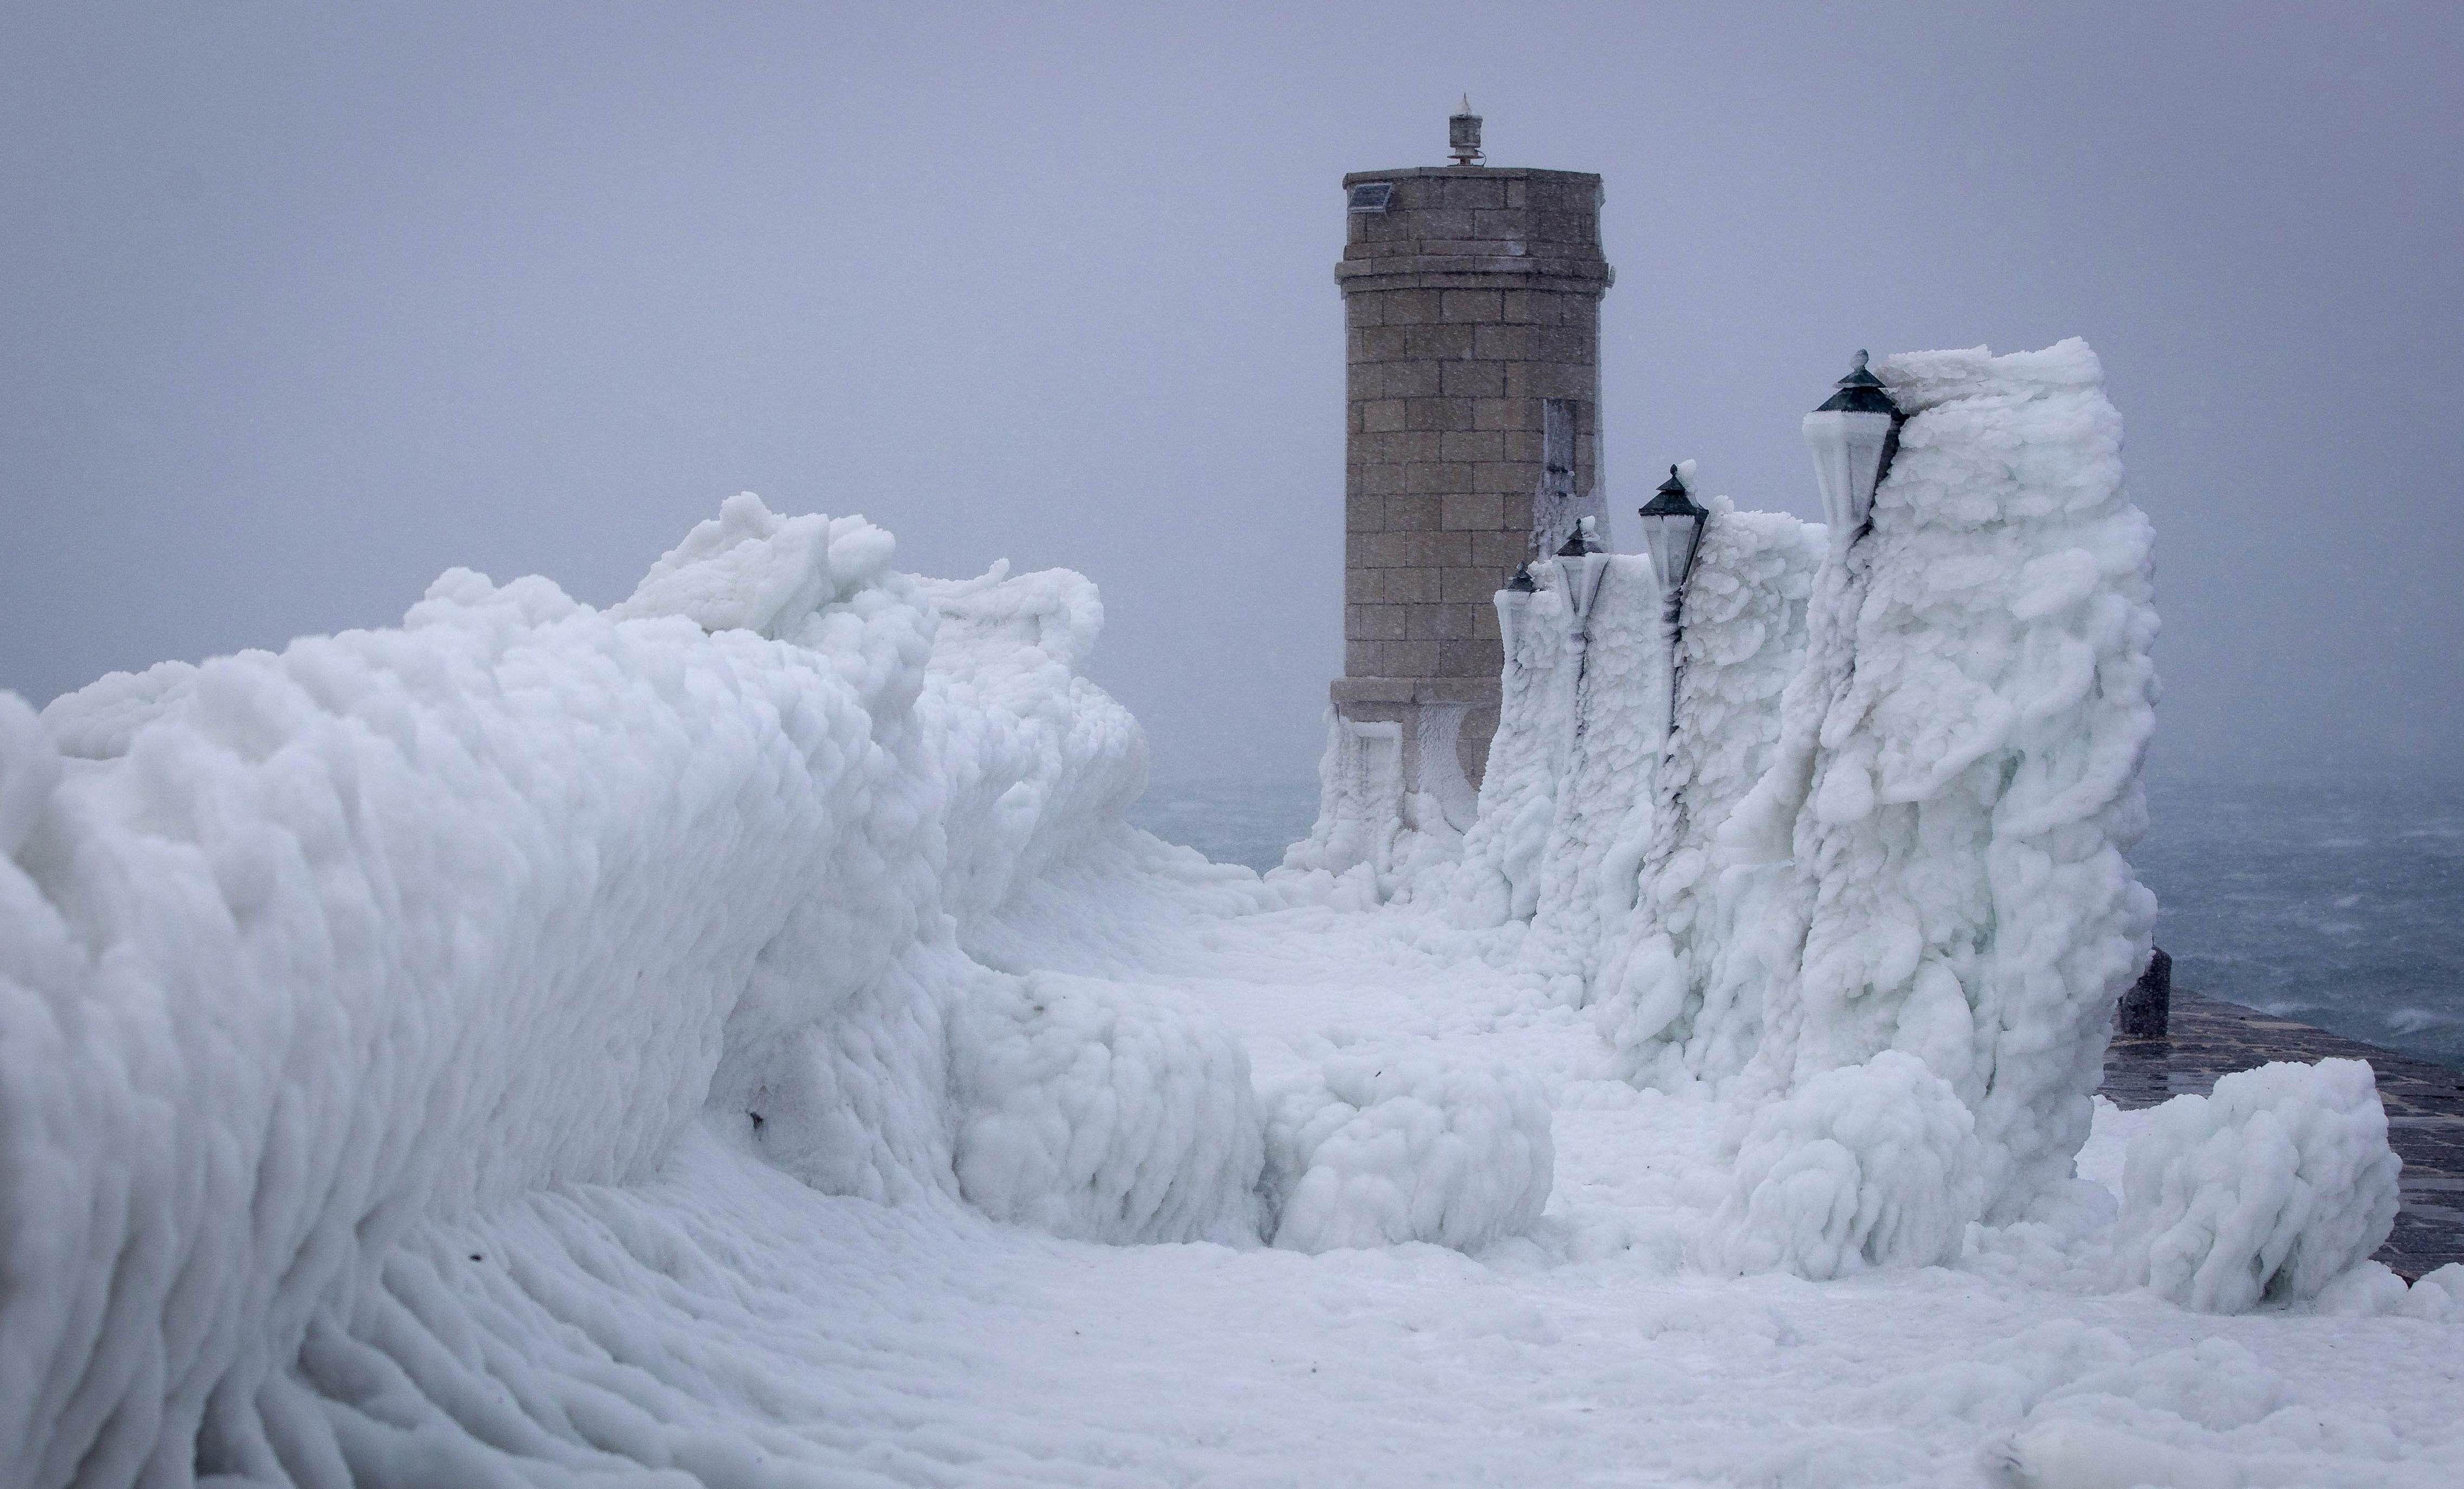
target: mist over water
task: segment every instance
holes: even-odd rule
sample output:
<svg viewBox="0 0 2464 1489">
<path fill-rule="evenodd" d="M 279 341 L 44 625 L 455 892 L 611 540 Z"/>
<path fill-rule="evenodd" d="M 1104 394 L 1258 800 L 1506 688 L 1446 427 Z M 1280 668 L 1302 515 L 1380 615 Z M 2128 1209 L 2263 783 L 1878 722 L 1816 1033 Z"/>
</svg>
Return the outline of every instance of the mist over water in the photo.
<svg viewBox="0 0 2464 1489">
<path fill-rule="evenodd" d="M 1169 841 L 1193 847 L 1214 861 L 1245 865 L 1262 873 L 1280 864 L 1287 846 L 1309 835 L 1319 806 L 1319 785 L 1313 780 L 1202 779 L 1154 783 L 1129 814 L 1131 822 Z"/>
<path fill-rule="evenodd" d="M 2363 775 L 2237 780 L 2161 777 L 2150 783 L 2151 831 L 2132 857 L 2160 900 L 2158 943 L 2173 954 L 2175 987 L 2277 1013 L 2464 1069 L 2464 783 L 2453 778 Z"/>
</svg>

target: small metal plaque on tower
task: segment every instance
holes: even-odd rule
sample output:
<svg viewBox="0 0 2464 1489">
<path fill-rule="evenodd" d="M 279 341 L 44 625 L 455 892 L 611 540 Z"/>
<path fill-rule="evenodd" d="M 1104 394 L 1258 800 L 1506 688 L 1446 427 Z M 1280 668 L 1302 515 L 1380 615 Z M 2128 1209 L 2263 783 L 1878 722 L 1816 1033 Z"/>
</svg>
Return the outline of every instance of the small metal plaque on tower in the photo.
<svg viewBox="0 0 2464 1489">
<path fill-rule="evenodd" d="M 1348 211 L 1353 213 L 1382 213 L 1386 211 L 1394 189 L 1394 184 L 1390 182 L 1358 184 L 1352 188 L 1349 194 Z"/>
</svg>

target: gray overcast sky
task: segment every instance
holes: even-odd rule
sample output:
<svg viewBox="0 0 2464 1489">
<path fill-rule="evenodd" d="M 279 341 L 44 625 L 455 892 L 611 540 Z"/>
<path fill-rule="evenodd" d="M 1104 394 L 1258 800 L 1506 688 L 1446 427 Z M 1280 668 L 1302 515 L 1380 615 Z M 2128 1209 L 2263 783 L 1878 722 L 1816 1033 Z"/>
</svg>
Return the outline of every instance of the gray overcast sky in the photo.
<svg viewBox="0 0 2464 1489">
<path fill-rule="evenodd" d="M 1081 568 L 1102 584 L 1111 621 L 1095 673 L 1146 720 L 1162 774 L 1304 775 L 1315 759 L 1326 679 L 1339 667 L 1342 334 L 1333 281 L 1344 171 L 1441 162 L 1444 114 L 1469 90 L 1495 161 L 1606 175 L 1605 432 L 1612 507 L 1630 511 L 1678 456 L 1746 505 L 1815 511 L 1797 424 L 1855 349 L 2092 341 L 2126 418 L 2133 492 L 2159 525 L 2163 756 L 2169 767 L 2464 763 L 2463 474 L 2464 5 L 1241 6 L 5 5 L 0 52 L 0 682 L 40 701 L 104 672 L 396 619 L 444 567 L 545 573 L 593 604 L 620 599 L 653 557 L 739 488 L 790 511 L 864 512 L 896 531 L 907 567 L 969 574 L 995 558 Z"/>
</svg>

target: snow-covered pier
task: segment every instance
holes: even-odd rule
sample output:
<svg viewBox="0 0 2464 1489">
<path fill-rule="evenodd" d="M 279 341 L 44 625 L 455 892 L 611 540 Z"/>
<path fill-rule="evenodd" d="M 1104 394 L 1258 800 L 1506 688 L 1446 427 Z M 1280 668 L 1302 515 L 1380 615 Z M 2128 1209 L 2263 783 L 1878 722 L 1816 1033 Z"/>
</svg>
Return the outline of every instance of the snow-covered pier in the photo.
<svg viewBox="0 0 2464 1489">
<path fill-rule="evenodd" d="M 1661 628 L 1662 578 L 1633 557 L 1585 553 L 1495 602 L 1508 658 L 1497 741 L 1469 832 L 1402 831 L 1396 773 L 1332 748 L 1321 830 L 1265 878 L 1160 842 L 1122 820 L 1147 779 L 1142 731 L 1081 669 L 1103 623 L 1094 585 L 1066 570 L 938 581 L 902 572 L 882 528 L 731 499 L 605 611 L 539 579 L 448 571 L 395 627 L 103 679 L 42 711 L 0 694 L 0 1459 L 28 1486 L 1048 1485 L 1627 1482 L 2028 1489 L 2146 1483 L 2447 1489 L 2464 1478 L 2464 1265 L 2403 1279 L 2374 1261 L 2401 1205 L 2390 1133 L 2440 1132 L 2389 1062 L 2268 1063 L 2185 1092 L 2141 1050 L 2138 1109 L 2095 1100 L 2114 998 L 2146 964 L 2156 907 L 2124 856 L 2145 823 L 2136 767 L 2153 725 L 2148 526 L 2120 489 L 2119 429 L 2092 353 L 2074 342 L 2036 354 L 1925 353 L 1877 362 L 1913 412 L 1861 538 L 1713 500 L 1683 640 Z M 2163 1059 L 2210 1057 L 2189 1004 Z"/>
</svg>

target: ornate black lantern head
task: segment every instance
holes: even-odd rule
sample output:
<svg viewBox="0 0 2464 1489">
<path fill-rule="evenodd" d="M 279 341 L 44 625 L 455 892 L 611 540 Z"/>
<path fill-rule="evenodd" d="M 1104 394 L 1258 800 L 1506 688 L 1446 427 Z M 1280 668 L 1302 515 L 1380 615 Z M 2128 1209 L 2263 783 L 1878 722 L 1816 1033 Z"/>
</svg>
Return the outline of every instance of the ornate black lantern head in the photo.
<svg viewBox="0 0 2464 1489">
<path fill-rule="evenodd" d="M 1639 510 L 1639 515 L 1646 519 L 1679 517 L 1696 519 L 1708 518 L 1708 510 L 1694 502 L 1676 466 L 1671 465 L 1669 478 L 1659 486 L 1652 501 Z"/>
<path fill-rule="evenodd" d="M 1536 586 L 1529 572 L 1529 563 L 1517 567 L 1506 589 L 1512 592 L 1529 593 L 1536 591 Z"/>
<path fill-rule="evenodd" d="M 1896 415 L 1899 411 L 1885 386 L 1868 368 L 1869 353 L 1859 348 L 1851 371 L 1837 382 L 1837 391 L 1822 404 L 1816 411 L 1879 412 Z"/>
</svg>

